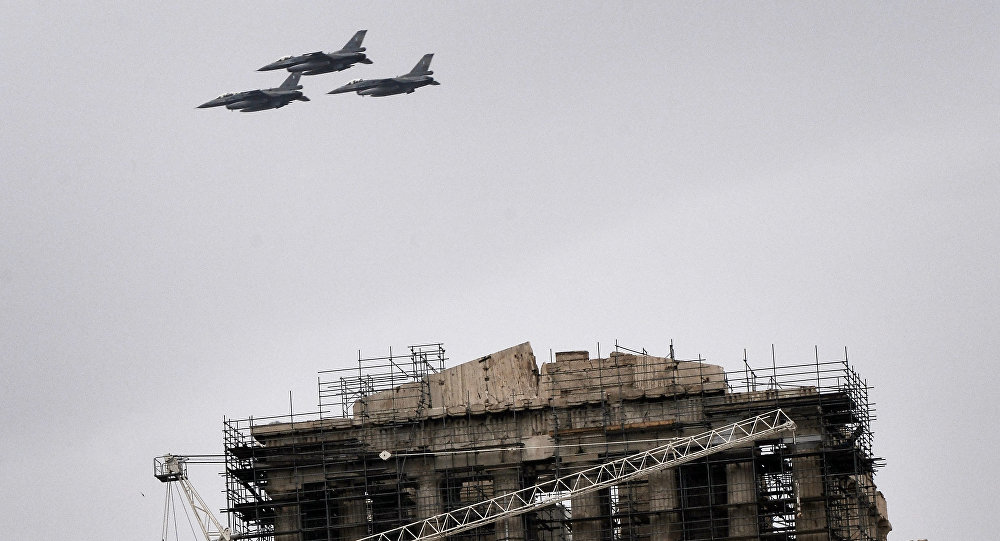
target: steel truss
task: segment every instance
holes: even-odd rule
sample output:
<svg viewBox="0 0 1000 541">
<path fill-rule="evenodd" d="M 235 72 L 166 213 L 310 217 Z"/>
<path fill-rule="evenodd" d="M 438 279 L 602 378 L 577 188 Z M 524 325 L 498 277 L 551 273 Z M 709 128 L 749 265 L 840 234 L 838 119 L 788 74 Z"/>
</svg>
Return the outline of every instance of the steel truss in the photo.
<svg viewBox="0 0 1000 541">
<path fill-rule="evenodd" d="M 462 532 L 505 518 L 518 515 L 581 495 L 589 493 L 661 470 L 671 468 L 687 462 L 788 430 L 794 430 L 796 425 L 780 408 L 769 412 L 696 435 L 677 439 L 664 445 L 509 493 L 361 539 L 358 541 L 427 541 Z"/>
</svg>

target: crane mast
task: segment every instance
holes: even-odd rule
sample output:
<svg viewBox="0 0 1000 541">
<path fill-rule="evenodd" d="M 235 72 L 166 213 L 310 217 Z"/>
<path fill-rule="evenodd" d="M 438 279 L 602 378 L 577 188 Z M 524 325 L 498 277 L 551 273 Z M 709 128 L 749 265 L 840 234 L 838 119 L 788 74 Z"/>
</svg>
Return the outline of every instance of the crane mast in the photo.
<svg viewBox="0 0 1000 541">
<path fill-rule="evenodd" d="M 178 483 L 200 527 L 206 541 L 230 541 L 232 537 L 229 527 L 224 527 L 211 511 L 194 488 L 187 476 L 186 457 L 168 454 L 154 459 L 154 477 L 165 483 Z"/>
</svg>

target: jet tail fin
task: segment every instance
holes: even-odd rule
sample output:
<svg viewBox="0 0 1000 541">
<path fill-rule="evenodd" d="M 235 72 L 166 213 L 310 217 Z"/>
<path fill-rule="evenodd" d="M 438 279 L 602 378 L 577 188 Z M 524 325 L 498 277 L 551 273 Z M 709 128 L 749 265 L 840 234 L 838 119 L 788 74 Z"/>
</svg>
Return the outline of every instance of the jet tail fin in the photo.
<svg viewBox="0 0 1000 541">
<path fill-rule="evenodd" d="M 407 75 L 429 75 L 433 73 L 429 69 L 430 64 L 433 56 L 433 52 L 429 54 L 425 54 L 412 70 Z"/>
<path fill-rule="evenodd" d="M 280 86 L 279 88 L 284 89 L 294 89 L 298 87 L 299 80 L 302 74 L 301 72 L 292 72 Z"/>
<path fill-rule="evenodd" d="M 365 37 L 367 30 L 358 30 L 354 35 L 347 43 L 342 49 L 341 51 L 346 52 L 358 52 L 366 50 L 361 46 L 362 42 Z"/>
</svg>

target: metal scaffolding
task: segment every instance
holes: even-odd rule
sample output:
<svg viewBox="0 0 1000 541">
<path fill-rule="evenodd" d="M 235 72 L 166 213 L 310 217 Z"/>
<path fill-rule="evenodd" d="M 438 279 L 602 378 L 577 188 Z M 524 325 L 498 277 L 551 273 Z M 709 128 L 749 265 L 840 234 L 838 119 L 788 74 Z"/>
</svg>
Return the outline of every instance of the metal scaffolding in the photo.
<svg viewBox="0 0 1000 541">
<path fill-rule="evenodd" d="M 586 494 L 567 495 L 565 487 L 549 490 L 556 505 L 498 518 L 447 536 L 461 541 L 581 541 L 734 539 L 883 541 L 889 530 L 884 502 L 873 481 L 882 460 L 873 456 L 869 388 L 845 359 L 780 365 L 754 367 L 744 358 L 741 369 L 728 372 L 701 359 L 677 360 L 672 351 L 663 358 L 616 344 L 606 357 L 591 358 L 588 352 L 564 352 L 538 367 L 530 350 L 513 348 L 448 369 L 442 344 L 425 344 L 408 348 L 405 354 L 358 358 L 356 368 L 320 372 L 318 414 L 224 420 L 228 509 L 234 537 L 286 541 L 354 541 L 570 476 L 687 437 L 780 408 L 799 423 L 795 437 L 771 436 L 640 477 L 621 479 Z"/>
</svg>

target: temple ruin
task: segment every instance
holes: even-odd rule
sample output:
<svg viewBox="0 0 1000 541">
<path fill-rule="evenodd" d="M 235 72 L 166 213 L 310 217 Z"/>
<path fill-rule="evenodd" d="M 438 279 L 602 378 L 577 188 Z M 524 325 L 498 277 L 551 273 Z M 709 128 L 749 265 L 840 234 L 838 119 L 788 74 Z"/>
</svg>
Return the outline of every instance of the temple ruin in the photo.
<svg viewBox="0 0 1000 541">
<path fill-rule="evenodd" d="M 402 354 L 358 359 L 356 367 L 319 373 L 319 413 L 269 418 L 225 419 L 227 503 L 235 536 L 280 541 L 352 541 L 649 448 L 657 444 L 779 408 L 797 423 L 795 432 L 734 448 L 520 515 L 505 517 L 449 538 L 462 541 L 773 540 L 886 540 L 890 528 L 885 500 L 873 481 L 881 462 L 873 453 L 868 385 L 844 359 L 762 367 L 744 366 L 731 372 L 702 360 L 677 360 L 672 353 L 660 357 L 616 345 L 604 358 L 584 351 L 560 352 L 539 365 L 530 345 L 525 343 L 448 368 L 441 344 L 414 345 Z"/>
</svg>

